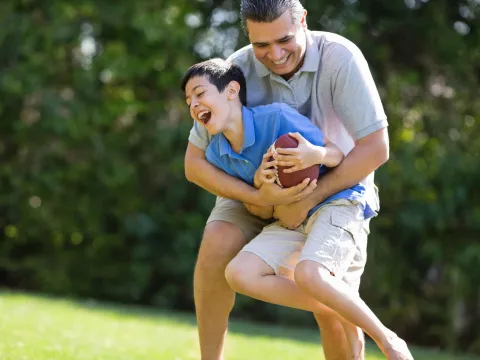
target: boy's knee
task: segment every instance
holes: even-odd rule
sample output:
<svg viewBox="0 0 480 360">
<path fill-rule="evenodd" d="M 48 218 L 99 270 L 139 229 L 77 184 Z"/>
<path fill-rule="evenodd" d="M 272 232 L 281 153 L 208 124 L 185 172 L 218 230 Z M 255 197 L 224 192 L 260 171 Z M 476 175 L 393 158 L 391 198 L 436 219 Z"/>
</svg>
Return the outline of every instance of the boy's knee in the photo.
<svg viewBox="0 0 480 360">
<path fill-rule="evenodd" d="M 331 276 L 330 272 L 322 265 L 313 261 L 308 260 L 304 260 L 297 264 L 295 271 L 294 276 L 296 282 L 300 287 L 308 289 L 312 286 L 317 286 L 327 282 L 327 277 Z"/>
<path fill-rule="evenodd" d="M 234 258 L 227 266 L 225 270 L 225 277 L 227 282 L 233 291 L 244 294 L 247 291 L 248 285 L 252 280 L 251 274 L 245 268 L 245 264 L 242 263 L 238 258 Z"/>
</svg>

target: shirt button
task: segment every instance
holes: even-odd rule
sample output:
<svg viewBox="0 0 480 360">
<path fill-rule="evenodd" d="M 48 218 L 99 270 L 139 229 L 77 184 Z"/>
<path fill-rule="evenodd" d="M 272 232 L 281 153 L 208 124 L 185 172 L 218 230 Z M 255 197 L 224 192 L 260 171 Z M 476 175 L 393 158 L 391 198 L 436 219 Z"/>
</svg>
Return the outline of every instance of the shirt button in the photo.
<svg viewBox="0 0 480 360">
<path fill-rule="evenodd" d="M 243 162 L 248 163 L 248 161 L 246 160 Z"/>
</svg>

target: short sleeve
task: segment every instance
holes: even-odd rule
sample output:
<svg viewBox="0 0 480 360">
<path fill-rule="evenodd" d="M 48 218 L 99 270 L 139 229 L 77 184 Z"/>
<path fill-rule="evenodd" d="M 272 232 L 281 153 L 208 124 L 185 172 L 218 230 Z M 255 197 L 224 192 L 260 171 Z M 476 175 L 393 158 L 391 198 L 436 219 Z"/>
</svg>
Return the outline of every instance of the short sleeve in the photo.
<svg viewBox="0 0 480 360">
<path fill-rule="evenodd" d="M 194 122 L 193 126 L 190 132 L 189 138 L 188 140 L 197 147 L 205 151 L 207 147 L 211 141 L 211 136 L 210 136 L 205 128 L 194 121 Z"/>
<path fill-rule="evenodd" d="M 291 132 L 297 132 L 301 134 L 307 141 L 314 145 L 320 146 L 324 146 L 324 139 L 322 131 L 307 118 L 294 109 L 286 105 L 282 107 L 281 113 L 282 115 L 281 131 L 283 134 Z"/>
<path fill-rule="evenodd" d="M 343 48 L 335 54 L 338 62 L 337 72 L 333 74 L 331 82 L 334 109 L 347 130 L 355 141 L 378 130 L 388 126 L 387 118 L 383 108 L 379 94 L 366 60 L 360 50 L 356 47 L 353 51 Z"/>
</svg>

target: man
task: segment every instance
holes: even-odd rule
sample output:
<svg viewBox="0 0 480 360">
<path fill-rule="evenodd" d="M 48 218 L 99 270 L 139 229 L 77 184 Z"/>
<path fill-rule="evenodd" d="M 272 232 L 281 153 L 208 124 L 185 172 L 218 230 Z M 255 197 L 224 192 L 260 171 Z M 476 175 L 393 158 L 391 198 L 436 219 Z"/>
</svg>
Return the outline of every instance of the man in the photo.
<svg viewBox="0 0 480 360">
<path fill-rule="evenodd" d="M 321 128 L 326 136 L 347 155 L 340 165 L 321 178 L 316 188 L 314 182 L 302 184 L 294 188 L 282 189 L 272 186 L 263 186 L 258 190 L 226 174 L 207 162 L 204 151 L 210 140 L 206 131 L 197 125 L 192 129 L 185 158 L 186 178 L 219 196 L 205 229 L 194 274 L 194 291 L 202 360 L 219 360 L 223 358 L 223 348 L 230 311 L 233 307 L 235 295 L 225 280 L 224 271 L 227 264 L 267 223 L 249 214 L 241 202 L 259 207 L 277 204 L 274 216 L 287 227 L 293 229 L 299 226 L 313 207 L 330 196 L 361 182 L 365 185 L 369 206 L 378 211 L 378 199 L 373 182 L 373 172 L 388 159 L 389 149 L 386 117 L 376 88 L 364 57 L 355 45 L 338 35 L 307 30 L 306 12 L 298 0 L 241 0 L 241 12 L 243 23 L 251 44 L 233 54 L 229 59 L 244 71 L 247 82 L 247 106 L 255 106 L 279 101 L 289 104 Z M 353 356 L 348 347 L 342 323 L 331 313 L 315 314 L 321 333 L 326 360 L 349 359 Z M 343 280 L 357 292 L 366 260 L 366 240 L 358 243 L 356 254 Z M 280 165 L 299 167 L 314 155 L 315 147 L 306 145 L 296 151 L 285 150 L 276 157 Z M 368 220 L 363 225 L 365 240 L 368 233 Z"/>
</svg>

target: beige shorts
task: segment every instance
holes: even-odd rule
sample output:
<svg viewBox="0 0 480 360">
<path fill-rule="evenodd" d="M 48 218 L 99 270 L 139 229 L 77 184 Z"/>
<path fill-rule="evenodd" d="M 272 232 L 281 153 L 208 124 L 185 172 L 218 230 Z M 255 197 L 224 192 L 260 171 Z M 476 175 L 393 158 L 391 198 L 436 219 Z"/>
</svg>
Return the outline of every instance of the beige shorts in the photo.
<svg viewBox="0 0 480 360">
<path fill-rule="evenodd" d="M 207 221 L 207 224 L 214 221 L 223 221 L 237 225 L 242 231 L 245 236 L 246 241 L 249 242 L 259 234 L 264 227 L 272 223 L 272 220 L 264 220 L 249 213 L 245 206 L 241 202 L 217 196 L 215 205 Z"/>
<path fill-rule="evenodd" d="M 363 273 L 367 256 L 368 221 L 364 220 L 361 204 L 347 200 L 341 199 L 332 202 L 320 208 L 297 229 L 291 230 L 282 227 L 279 222 L 275 222 L 265 227 L 262 232 L 244 247 L 242 251 L 250 252 L 258 256 L 272 268 L 276 275 L 292 278 L 296 264 L 304 260 L 310 260 L 320 264 L 330 271 L 333 275 L 342 279 L 353 289 L 358 291 L 361 277 Z"/>
</svg>

